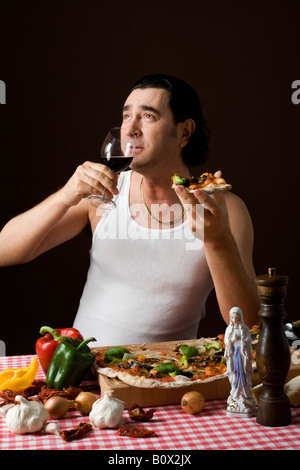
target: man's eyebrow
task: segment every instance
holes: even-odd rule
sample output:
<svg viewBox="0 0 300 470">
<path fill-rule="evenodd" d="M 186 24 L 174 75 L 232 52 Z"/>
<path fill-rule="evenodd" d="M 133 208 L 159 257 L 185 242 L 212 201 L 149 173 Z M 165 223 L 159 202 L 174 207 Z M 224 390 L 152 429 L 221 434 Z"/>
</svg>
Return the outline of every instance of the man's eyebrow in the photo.
<svg viewBox="0 0 300 470">
<path fill-rule="evenodd" d="M 151 106 L 145 105 L 140 105 L 139 107 L 144 111 L 150 111 L 156 113 L 158 115 L 160 115 L 160 112 L 155 108 Z M 123 107 L 123 111 L 128 111 L 133 106 L 129 105 L 124 105 Z"/>
</svg>

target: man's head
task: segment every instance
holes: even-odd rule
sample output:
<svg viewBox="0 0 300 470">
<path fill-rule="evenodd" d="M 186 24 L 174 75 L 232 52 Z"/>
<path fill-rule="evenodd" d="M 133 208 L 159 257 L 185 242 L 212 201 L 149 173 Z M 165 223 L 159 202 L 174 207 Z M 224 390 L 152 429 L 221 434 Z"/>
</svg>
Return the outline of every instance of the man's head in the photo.
<svg viewBox="0 0 300 470">
<path fill-rule="evenodd" d="M 204 164 L 208 157 L 208 152 L 209 132 L 206 126 L 202 111 L 202 107 L 197 94 L 193 88 L 181 79 L 165 74 L 155 74 L 153 75 L 144 76 L 134 83 L 131 91 L 138 89 L 155 88 L 167 90 L 169 95 L 169 103 L 174 119 L 175 124 L 186 121 L 188 119 L 192 119 L 195 124 L 195 129 L 189 141 L 182 150 L 182 156 L 185 164 L 190 167 L 197 166 Z"/>
</svg>

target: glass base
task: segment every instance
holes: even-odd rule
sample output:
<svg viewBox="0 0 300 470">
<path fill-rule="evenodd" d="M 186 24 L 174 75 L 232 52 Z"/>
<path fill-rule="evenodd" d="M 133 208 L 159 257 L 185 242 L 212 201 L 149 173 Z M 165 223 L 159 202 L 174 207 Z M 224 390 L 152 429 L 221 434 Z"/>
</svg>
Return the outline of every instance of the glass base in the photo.
<svg viewBox="0 0 300 470">
<path fill-rule="evenodd" d="M 117 207 L 114 201 L 110 199 L 103 196 L 95 195 L 91 195 L 87 197 L 87 198 L 92 205 L 98 208 L 100 208 L 104 210 L 109 210 Z"/>
</svg>

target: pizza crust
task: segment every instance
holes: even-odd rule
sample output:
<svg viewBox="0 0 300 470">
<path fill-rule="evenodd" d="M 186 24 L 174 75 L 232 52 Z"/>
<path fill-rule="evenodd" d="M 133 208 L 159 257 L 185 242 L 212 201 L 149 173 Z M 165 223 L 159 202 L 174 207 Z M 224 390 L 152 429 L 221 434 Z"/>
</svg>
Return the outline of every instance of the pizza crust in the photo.
<svg viewBox="0 0 300 470">
<path fill-rule="evenodd" d="M 217 185 L 219 186 L 213 185 L 208 185 L 204 187 L 195 189 L 193 190 L 189 190 L 187 187 L 188 191 L 188 192 L 193 193 L 199 189 L 209 194 L 212 194 L 218 191 L 223 190 L 231 190 L 232 188 L 233 187 L 229 184 L 224 184 L 226 185 Z"/>
<path fill-rule="evenodd" d="M 126 384 L 132 386 L 140 388 L 160 388 L 166 389 L 179 388 L 183 386 L 192 386 L 200 383 L 202 384 L 221 379 L 227 377 L 227 373 L 216 375 L 218 376 L 212 376 L 206 379 L 202 380 L 200 379 L 191 381 L 190 379 L 184 376 L 180 375 L 176 375 L 173 381 L 169 382 L 163 382 L 159 380 L 137 376 L 133 376 L 124 372 L 114 370 L 108 367 L 104 368 L 99 367 L 97 370 L 98 373 L 110 378 L 117 378 Z"/>
</svg>

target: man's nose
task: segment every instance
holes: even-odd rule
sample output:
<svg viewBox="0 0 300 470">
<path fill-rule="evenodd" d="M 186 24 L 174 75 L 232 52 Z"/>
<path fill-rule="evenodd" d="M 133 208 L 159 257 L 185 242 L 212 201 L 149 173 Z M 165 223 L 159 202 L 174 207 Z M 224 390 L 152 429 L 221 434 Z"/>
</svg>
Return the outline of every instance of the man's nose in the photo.
<svg viewBox="0 0 300 470">
<path fill-rule="evenodd" d="M 140 126 L 138 124 L 138 120 L 136 119 L 131 119 L 130 122 L 126 123 L 126 121 L 123 125 L 125 129 L 126 133 L 126 135 L 130 137 L 130 136 L 137 137 L 141 135 L 142 133 Z"/>
<path fill-rule="evenodd" d="M 140 129 L 136 126 L 130 126 L 130 128 L 126 129 L 126 135 L 129 137 L 137 137 L 141 135 L 141 129 Z"/>
</svg>

